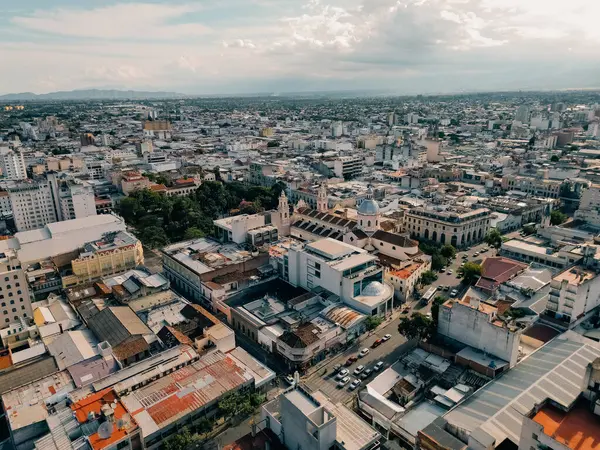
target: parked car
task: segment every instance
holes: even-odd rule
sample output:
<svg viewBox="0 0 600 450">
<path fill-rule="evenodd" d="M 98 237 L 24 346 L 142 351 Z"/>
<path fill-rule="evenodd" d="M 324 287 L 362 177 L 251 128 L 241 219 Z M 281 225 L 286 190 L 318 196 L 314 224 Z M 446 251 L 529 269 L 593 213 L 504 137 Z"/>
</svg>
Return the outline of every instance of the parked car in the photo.
<svg viewBox="0 0 600 450">
<path fill-rule="evenodd" d="M 402 311 L 402 314 L 408 314 L 410 311 L 410 306 L 406 306 Z"/>
<path fill-rule="evenodd" d="M 357 379 L 356 379 L 350 384 L 349 389 L 349 390 L 353 390 L 357 388 L 361 383 L 361 380 Z"/>
<path fill-rule="evenodd" d="M 363 357 L 367 355 L 370 351 L 368 348 L 364 348 L 360 351 L 359 356 L 362 357 Z"/>
<path fill-rule="evenodd" d="M 354 370 L 353 374 L 355 375 L 359 375 L 365 368 L 365 366 L 364 365 L 360 365 Z"/>
<path fill-rule="evenodd" d="M 476 252 L 472 255 L 475 257 L 479 256 L 479 252 Z"/>
<path fill-rule="evenodd" d="M 442 289 L 443 291 L 447 291 L 449 290 L 449 286 L 444 285 L 443 287 L 442 285 Z"/>
<path fill-rule="evenodd" d="M 462 259 L 466 260 L 469 257 L 467 253 L 466 253 L 462 255 Z"/>
<path fill-rule="evenodd" d="M 350 376 L 349 378 L 348 376 L 343 378 L 338 382 L 337 386 L 340 388 L 344 387 L 350 380 Z"/>
<path fill-rule="evenodd" d="M 285 380 L 287 383 L 291 385 L 294 384 L 294 377 L 291 375 L 287 375 L 285 378 Z"/>
<path fill-rule="evenodd" d="M 449 269 L 448 269 L 446 273 L 449 275 L 452 275 L 453 274 L 453 270 Z"/>
<path fill-rule="evenodd" d="M 336 364 L 333 369 L 333 372 L 336 373 L 343 367 L 342 364 Z"/>
<path fill-rule="evenodd" d="M 372 374 L 373 370 L 371 369 L 367 369 L 363 371 L 363 372 L 360 376 L 360 378 L 364 380 L 366 379 Z"/>
<path fill-rule="evenodd" d="M 391 334 L 387 334 L 385 335 L 384 335 L 382 339 L 384 342 L 389 340 L 389 338 L 390 340 L 392 336 Z"/>
<path fill-rule="evenodd" d="M 480 253 L 484 253 L 490 250 L 488 249 L 490 248 L 482 248 L 484 249 L 480 250 Z"/>
<path fill-rule="evenodd" d="M 381 360 L 374 365 L 373 370 L 374 372 L 378 372 L 382 368 L 384 363 Z"/>
<path fill-rule="evenodd" d="M 456 297 L 458 295 L 458 291 L 455 289 L 453 289 L 450 294 L 452 298 L 453 297 Z"/>
<path fill-rule="evenodd" d="M 377 340 L 373 342 L 372 347 L 373 348 L 375 348 L 382 344 L 384 341 L 381 339 L 377 339 Z"/>
<path fill-rule="evenodd" d="M 339 380 L 343 378 L 348 375 L 349 375 L 349 370 L 344 368 L 343 370 L 342 368 L 336 376 L 336 379 Z"/>
<path fill-rule="evenodd" d="M 352 364 L 358 360 L 359 359 L 355 356 L 350 356 L 345 363 L 345 366 L 348 367 L 352 365 Z"/>
<path fill-rule="evenodd" d="M 445 268 L 443 267 L 441 268 L 440 268 L 438 272 L 440 273 L 444 273 L 445 272 Z"/>
</svg>

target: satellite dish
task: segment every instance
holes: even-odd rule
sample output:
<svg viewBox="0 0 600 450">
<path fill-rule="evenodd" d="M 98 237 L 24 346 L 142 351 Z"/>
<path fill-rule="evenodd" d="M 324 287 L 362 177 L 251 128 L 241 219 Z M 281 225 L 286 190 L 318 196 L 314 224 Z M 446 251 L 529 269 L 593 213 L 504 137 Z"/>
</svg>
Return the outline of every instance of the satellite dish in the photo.
<svg viewBox="0 0 600 450">
<path fill-rule="evenodd" d="M 107 439 L 111 437 L 113 430 L 113 423 L 111 422 L 104 422 L 99 426 L 98 430 L 98 434 L 101 439 Z"/>
<path fill-rule="evenodd" d="M 119 430 L 124 428 L 125 426 L 125 421 L 121 419 L 120 418 L 117 422 L 117 429 L 119 429 Z"/>
</svg>

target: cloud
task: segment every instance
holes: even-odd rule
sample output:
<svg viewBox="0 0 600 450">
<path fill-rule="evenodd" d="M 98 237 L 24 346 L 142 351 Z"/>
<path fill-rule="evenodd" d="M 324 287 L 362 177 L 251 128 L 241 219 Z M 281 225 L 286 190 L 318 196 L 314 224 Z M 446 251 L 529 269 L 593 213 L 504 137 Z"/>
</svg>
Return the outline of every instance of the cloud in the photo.
<svg viewBox="0 0 600 450">
<path fill-rule="evenodd" d="M 50 34 L 85 38 L 106 39 L 121 39 L 125 38 L 153 40 L 160 39 L 175 39 L 188 36 L 196 36 L 205 34 L 208 30 L 205 26 L 193 23 L 172 24 L 168 22 L 180 18 L 188 13 L 197 11 L 201 8 L 196 5 L 177 5 L 141 3 L 123 3 L 98 8 L 69 10 L 68 9 L 40 10 L 29 15 L 13 17 L 11 21 L 14 25 L 30 30 Z"/>
<path fill-rule="evenodd" d="M 216 3 L 187 0 L 183 4 L 158 0 L 154 3 L 117 3 L 101 6 L 89 0 L 80 0 L 76 8 L 50 8 L 9 14 L 0 28 L 0 59 L 11 71 L 0 71 L 0 85 L 4 91 L 63 89 L 111 85 L 133 88 L 176 90 L 193 93 L 272 89 L 292 91 L 303 88 L 390 88 L 402 92 L 420 92 L 507 88 L 541 88 L 597 84 L 599 30 L 594 19 L 600 15 L 600 3 L 587 0 L 571 0 L 567 3 L 541 0 L 226 0 Z"/>
</svg>

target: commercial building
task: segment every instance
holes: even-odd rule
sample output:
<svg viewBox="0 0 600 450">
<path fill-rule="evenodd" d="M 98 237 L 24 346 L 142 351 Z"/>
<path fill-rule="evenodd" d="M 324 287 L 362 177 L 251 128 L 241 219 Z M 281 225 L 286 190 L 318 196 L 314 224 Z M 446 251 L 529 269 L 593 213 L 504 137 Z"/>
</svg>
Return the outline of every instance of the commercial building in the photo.
<svg viewBox="0 0 600 450">
<path fill-rule="evenodd" d="M 385 272 L 385 280 L 394 287 L 395 297 L 399 300 L 408 301 L 411 295 L 414 293 L 419 280 L 423 273 L 431 269 L 431 259 L 424 255 L 421 259 L 416 259 L 407 263 L 402 267 L 398 269 L 390 269 Z"/>
<path fill-rule="evenodd" d="M 487 384 L 442 417 L 419 431 L 419 447 L 433 450 L 474 448 L 506 448 L 505 446 L 522 448 L 530 440 L 522 440 L 523 428 L 527 426 L 525 418 L 529 417 L 549 402 L 565 411 L 571 410 L 580 397 L 596 398 L 598 389 L 597 374 L 592 365 L 600 356 L 600 344 L 568 330 L 529 355 L 502 376 Z"/>
<path fill-rule="evenodd" d="M 27 178 L 26 166 L 22 152 L 13 150 L 8 147 L 0 147 L 0 168 L 2 177 L 7 180 L 22 180 Z"/>
<path fill-rule="evenodd" d="M 502 321 L 497 319 L 498 310 L 495 306 L 467 296 L 462 300 L 456 300 L 450 299 L 440 306 L 438 318 L 438 334 L 464 344 L 487 355 L 491 355 L 504 361 L 495 361 L 493 369 L 490 373 L 485 366 L 474 367 L 475 370 L 489 376 L 493 376 L 515 365 L 518 360 L 521 329 L 513 326 L 510 327 Z M 469 366 L 475 366 L 479 362 L 474 358 L 472 359 L 463 355 L 460 362 Z"/>
<path fill-rule="evenodd" d="M 167 120 L 152 120 L 150 121 L 144 121 L 142 127 L 143 125 L 143 131 L 144 137 L 148 138 L 165 139 L 170 139 L 172 135 L 172 127 L 171 123 Z"/>
<path fill-rule="evenodd" d="M 142 176 L 139 172 L 127 172 L 122 175 L 120 182 L 121 191 L 126 195 L 128 195 L 132 192 L 138 190 L 150 189 L 151 184 L 150 180 L 146 177 Z"/>
<path fill-rule="evenodd" d="M 457 248 L 461 248 L 481 242 L 486 235 L 490 228 L 491 214 L 490 210 L 486 208 L 469 209 L 464 207 L 454 206 L 440 207 L 419 207 L 406 210 L 404 218 L 404 230 L 414 237 L 430 240 L 444 244 L 450 244 Z"/>
<path fill-rule="evenodd" d="M 288 271 L 290 284 L 309 290 L 319 287 L 337 296 L 346 304 L 365 315 L 386 315 L 392 311 L 393 288 L 383 282 L 383 268 L 377 263 L 378 258 L 365 250 L 329 238 L 325 238 L 305 245 L 293 245 L 288 252 Z"/>
<path fill-rule="evenodd" d="M 70 287 L 77 284 L 87 282 L 135 268 L 144 264 L 143 246 L 137 238 L 128 232 L 124 231 L 105 233 L 101 239 L 86 243 L 78 257 L 72 260 L 71 264 L 72 270 L 72 275 L 63 276 L 63 287 Z"/>
<path fill-rule="evenodd" d="M 518 191 L 529 194 L 534 197 L 551 198 L 558 198 L 560 195 L 560 190 L 563 182 L 558 180 L 554 180 L 535 177 L 530 177 L 515 175 L 504 175 L 502 178 L 502 189 L 506 191 Z"/>
<path fill-rule="evenodd" d="M 16 233 L 14 237 L 0 242 L 0 251 L 5 251 L 11 249 L 15 250 L 23 268 L 27 268 L 32 264 L 52 258 L 57 266 L 70 265 L 72 259 L 76 258 L 80 250 L 86 243 L 98 240 L 106 233 L 126 230 L 126 226 L 123 220 L 116 216 L 107 214 L 90 216 L 86 218 L 50 223 L 38 229 Z"/>
<path fill-rule="evenodd" d="M 118 306 L 114 307 L 106 307 L 88 319 L 88 325 L 100 341 L 106 341 L 112 348 L 113 354 L 123 367 L 146 358 L 152 353 L 156 352 L 160 346 L 157 338 L 153 332 L 142 322 L 129 306 Z"/>
<path fill-rule="evenodd" d="M 565 245 L 556 249 L 553 245 L 534 239 L 532 240 L 512 239 L 501 244 L 500 255 L 530 264 L 534 267 L 543 268 L 548 268 L 556 272 L 561 271 L 581 260 L 583 256 L 578 246 L 574 245 Z"/>
</svg>

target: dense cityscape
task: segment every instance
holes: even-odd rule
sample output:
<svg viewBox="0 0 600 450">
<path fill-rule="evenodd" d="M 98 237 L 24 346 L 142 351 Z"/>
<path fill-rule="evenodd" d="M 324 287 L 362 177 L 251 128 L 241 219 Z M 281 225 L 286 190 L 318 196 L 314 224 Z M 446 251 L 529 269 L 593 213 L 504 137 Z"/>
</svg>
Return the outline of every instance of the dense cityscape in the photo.
<svg viewBox="0 0 600 450">
<path fill-rule="evenodd" d="M 600 450 L 600 91 L 579 90 L 404 96 L 342 93 L 228 97 L 200 97 L 99 91 L 64 93 L 58 98 L 0 96 L 0 392 L 1 404 L 0 449 L 31 450 L 201 449 L 388 450 Z"/>
</svg>

